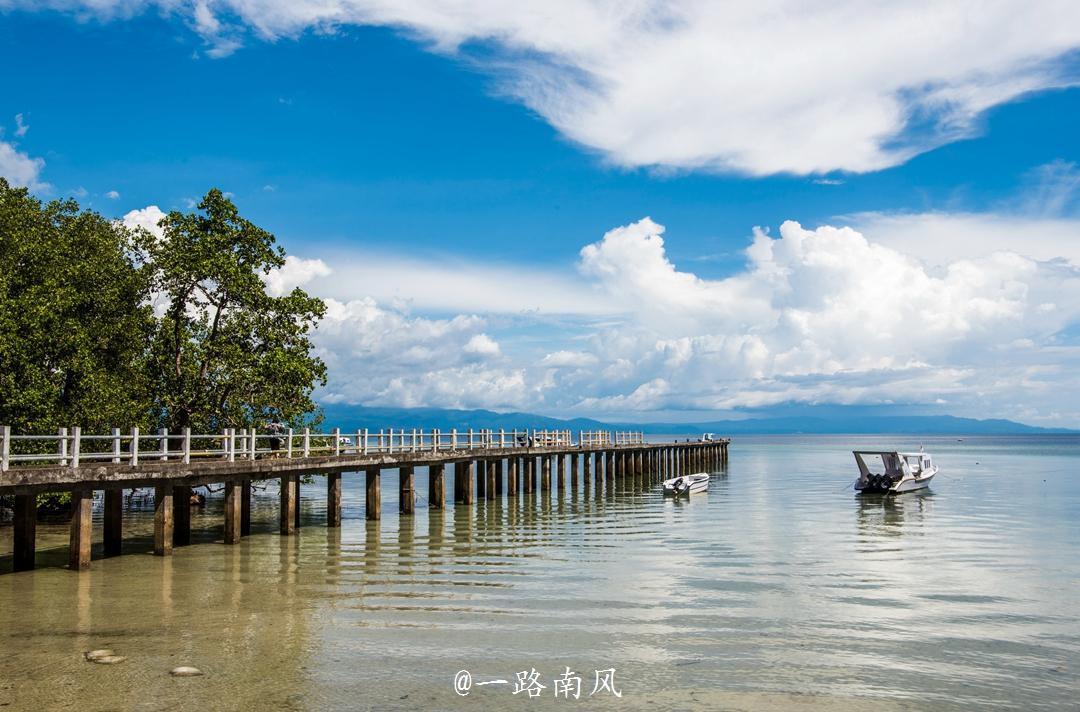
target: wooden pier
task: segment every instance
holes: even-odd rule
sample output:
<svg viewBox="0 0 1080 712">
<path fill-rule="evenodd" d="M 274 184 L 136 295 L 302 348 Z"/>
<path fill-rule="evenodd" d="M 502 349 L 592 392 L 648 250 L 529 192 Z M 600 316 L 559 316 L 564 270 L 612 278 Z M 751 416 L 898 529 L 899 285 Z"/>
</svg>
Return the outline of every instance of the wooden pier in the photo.
<svg viewBox="0 0 1080 712">
<path fill-rule="evenodd" d="M 253 481 L 280 480 L 280 534 L 293 535 L 299 526 L 299 483 L 302 476 L 318 475 L 326 477 L 327 527 L 341 526 L 342 473 L 363 473 L 366 481 L 366 518 L 381 518 L 381 471 L 399 470 L 399 509 L 402 515 L 414 514 L 416 467 L 428 468 L 428 507 L 442 510 L 451 502 L 460 505 L 552 490 L 553 475 L 559 492 L 580 482 L 612 483 L 627 476 L 656 480 L 726 466 L 730 439 L 649 443 L 639 432 L 571 431 L 409 430 L 294 432 L 279 434 L 231 429 L 211 436 L 162 431 L 149 435 L 113 429 L 109 435 L 84 435 L 80 428 L 64 429 L 53 435 L 19 435 L 0 425 L 0 495 L 14 496 L 14 570 L 35 568 L 36 495 L 43 492 L 72 492 L 69 568 L 78 571 L 90 568 L 93 491 L 104 491 L 104 556 L 121 554 L 123 489 L 154 487 L 154 553 L 164 557 L 190 542 L 190 497 L 193 487 L 216 484 L 225 486 L 224 544 L 234 544 L 250 533 L 250 506 Z M 447 497 L 446 464 L 453 465 L 452 499 Z"/>
</svg>

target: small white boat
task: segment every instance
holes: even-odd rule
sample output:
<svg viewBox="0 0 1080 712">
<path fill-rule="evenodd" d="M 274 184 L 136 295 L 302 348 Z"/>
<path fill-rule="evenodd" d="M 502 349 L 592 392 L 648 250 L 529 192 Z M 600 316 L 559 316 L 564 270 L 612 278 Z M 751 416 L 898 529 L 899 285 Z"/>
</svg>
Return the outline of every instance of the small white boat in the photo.
<svg viewBox="0 0 1080 712">
<path fill-rule="evenodd" d="M 913 453 L 903 453 L 896 451 L 853 451 L 860 473 L 854 485 L 855 489 L 864 493 L 898 494 L 926 488 L 938 470 L 930 455 L 923 452 Z"/>
<path fill-rule="evenodd" d="M 686 494 L 691 494 L 706 491 L 708 488 L 710 477 L 708 473 L 696 473 L 669 479 L 662 482 L 663 491 L 665 495 L 672 495 L 677 497 Z"/>
</svg>

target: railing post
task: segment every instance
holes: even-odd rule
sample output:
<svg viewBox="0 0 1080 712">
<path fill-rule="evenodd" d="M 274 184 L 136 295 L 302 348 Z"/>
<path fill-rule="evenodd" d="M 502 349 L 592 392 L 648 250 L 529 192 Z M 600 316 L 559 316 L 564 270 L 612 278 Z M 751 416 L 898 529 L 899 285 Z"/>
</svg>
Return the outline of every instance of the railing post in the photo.
<svg viewBox="0 0 1080 712">
<path fill-rule="evenodd" d="M 363 431 L 363 449 L 362 453 L 366 455 L 368 452 L 368 448 L 369 444 L 368 440 L 369 436 L 369 432 L 366 427 Z"/>
<path fill-rule="evenodd" d="M 303 456 L 306 458 L 310 456 L 310 428 L 305 428 L 303 435 Z"/>
<path fill-rule="evenodd" d="M 468 434 L 468 449 L 473 449 L 474 437 L 473 429 L 469 427 Z"/>
<path fill-rule="evenodd" d="M 432 451 L 436 453 L 440 450 L 439 449 L 440 431 L 437 429 L 432 429 Z"/>
<path fill-rule="evenodd" d="M 60 466 L 63 467 L 67 466 L 68 460 L 67 456 L 68 454 L 68 433 L 67 428 L 63 427 L 58 429 L 58 458 Z"/>
<path fill-rule="evenodd" d="M 0 472 L 9 470 L 10 462 L 10 426 L 5 425 L 0 427 Z"/>
<path fill-rule="evenodd" d="M 257 443 L 256 435 L 257 431 L 255 427 L 253 426 L 250 432 L 250 439 L 248 444 L 249 460 L 253 461 L 256 459 Z"/>
<path fill-rule="evenodd" d="M 79 464 L 81 447 L 81 426 L 74 426 L 72 433 L 72 468 L 78 468 Z"/>
<path fill-rule="evenodd" d="M 222 433 L 222 456 L 224 460 L 229 461 L 229 428 L 223 428 Z"/>
<path fill-rule="evenodd" d="M 287 459 L 291 459 L 293 450 L 293 440 L 294 432 L 292 428 L 289 428 L 287 432 L 286 449 L 286 455 Z"/>
<path fill-rule="evenodd" d="M 227 434 L 228 440 L 227 447 L 228 451 L 227 458 L 229 462 L 235 462 L 236 440 L 236 435 L 235 428 L 227 428 Z"/>
<path fill-rule="evenodd" d="M 139 463 L 139 428 L 135 425 L 131 430 L 130 456 L 131 466 L 137 466 Z"/>
<path fill-rule="evenodd" d="M 451 433 L 451 450 L 457 450 L 457 432 L 456 428 L 452 428 Z"/>
<path fill-rule="evenodd" d="M 113 438 L 112 443 L 112 463 L 119 463 L 121 459 L 121 445 L 120 428 L 112 428 L 111 433 Z"/>
<path fill-rule="evenodd" d="M 335 457 L 340 456 L 340 428 L 335 428 L 333 432 L 334 432 L 335 445 L 334 446 L 334 453 Z"/>
<path fill-rule="evenodd" d="M 184 464 L 190 464 L 191 458 L 191 431 L 190 427 L 185 427 L 183 430 L 183 452 L 182 450 L 183 459 L 182 460 Z"/>
<path fill-rule="evenodd" d="M 160 455 L 159 459 L 163 461 L 167 460 L 169 451 L 168 448 L 168 430 L 164 428 L 159 429 L 160 449 Z"/>
<path fill-rule="evenodd" d="M 241 428 L 239 431 L 239 436 L 234 439 L 234 455 L 238 448 L 241 458 L 245 458 L 247 450 L 247 432 L 246 428 Z"/>
<path fill-rule="evenodd" d="M 415 428 L 412 430 L 411 443 L 411 451 L 416 453 L 417 449 L 417 431 Z"/>
</svg>

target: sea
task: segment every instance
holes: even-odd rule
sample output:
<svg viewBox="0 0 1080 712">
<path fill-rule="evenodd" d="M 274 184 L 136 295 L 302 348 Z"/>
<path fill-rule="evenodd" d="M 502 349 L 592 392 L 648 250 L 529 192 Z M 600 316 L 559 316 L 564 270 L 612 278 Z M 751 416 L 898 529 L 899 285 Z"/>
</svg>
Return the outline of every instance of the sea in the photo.
<svg viewBox="0 0 1080 712">
<path fill-rule="evenodd" d="M 417 512 L 399 516 L 395 470 L 382 474 L 383 519 L 365 520 L 363 474 L 344 474 L 344 524 L 326 528 L 326 486 L 319 476 L 301 486 L 302 527 L 295 537 L 278 534 L 276 484 L 255 490 L 252 535 L 233 547 L 222 544 L 222 494 L 214 491 L 192 515 L 192 543 L 163 558 L 151 555 L 152 503 L 146 492 L 128 498 L 123 557 L 100 558 L 100 505 L 95 505 L 95 561 L 85 574 L 66 571 L 66 524 L 39 524 L 37 570 L 11 574 L 12 526 L 0 524 L 0 708 L 18 710 L 416 710 L 428 709 L 1047 710 L 1080 710 L 1080 436 L 1013 436 L 737 436 L 725 467 L 715 467 L 708 492 L 678 501 L 664 498 L 653 478 L 628 478 L 611 486 L 588 481 L 542 493 L 429 510 L 424 469 L 417 470 Z M 932 454 L 941 471 L 927 491 L 892 497 L 856 494 L 853 449 L 920 449 Z M 108 648 L 125 660 L 108 666 L 85 661 L 84 652 Z M 204 675 L 180 678 L 168 674 L 177 666 L 196 666 Z"/>
</svg>

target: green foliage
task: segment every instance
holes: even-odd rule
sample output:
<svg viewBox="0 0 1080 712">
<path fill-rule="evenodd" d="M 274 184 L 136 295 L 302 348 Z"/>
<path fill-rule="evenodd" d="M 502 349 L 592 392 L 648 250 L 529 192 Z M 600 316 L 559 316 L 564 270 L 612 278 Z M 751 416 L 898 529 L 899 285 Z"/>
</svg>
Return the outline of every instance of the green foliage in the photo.
<svg viewBox="0 0 1080 712">
<path fill-rule="evenodd" d="M 45 432 L 76 423 L 88 429 L 137 424 L 146 417 L 149 391 L 141 359 L 153 327 L 152 313 L 146 302 L 149 276 L 136 259 L 134 237 L 122 227 L 90 211 L 81 211 L 74 201 L 54 201 L 44 205 L 24 188 L 13 188 L 0 177 L 0 423 L 11 425 L 16 432 Z"/>
<path fill-rule="evenodd" d="M 154 408 L 160 415 L 162 425 L 173 430 L 185 427 L 213 433 L 225 427 L 261 425 L 271 416 L 297 423 L 317 407 L 310 396 L 314 386 L 325 383 L 326 371 L 323 361 L 311 355 L 310 330 L 326 311 L 323 302 L 298 289 L 278 298 L 267 293 L 262 276 L 283 265 L 286 257 L 272 235 L 240 216 L 234 204 L 214 188 L 200 202 L 197 213 L 171 212 L 162 222 L 164 237 L 149 244 L 146 261 L 154 268 L 153 288 L 168 297 L 169 307 L 159 323 L 149 353 L 149 372 L 153 385 Z"/>
<path fill-rule="evenodd" d="M 311 353 L 310 331 L 326 310 L 322 301 L 296 289 L 282 297 L 268 294 L 262 278 L 286 260 L 273 235 L 240 216 L 235 206 L 216 188 L 206 195 L 194 213 L 171 212 L 162 222 L 164 237 L 159 239 L 142 230 L 132 231 L 91 211 L 81 211 L 73 200 L 44 203 L 0 178 L 0 423 L 11 425 L 15 433 L 41 433 L 79 424 L 88 432 L 111 427 L 191 427 L 194 431 L 216 432 L 223 428 L 260 426 L 273 416 L 300 426 L 317 410 L 310 393 L 326 380 L 325 364 Z M 167 305 L 165 313 L 155 317 L 150 298 Z"/>
</svg>

